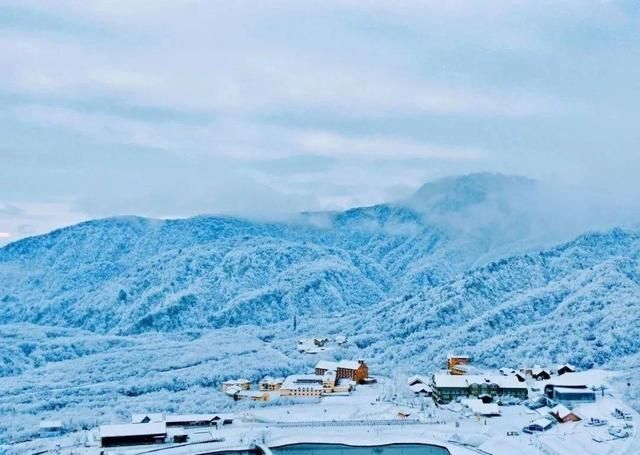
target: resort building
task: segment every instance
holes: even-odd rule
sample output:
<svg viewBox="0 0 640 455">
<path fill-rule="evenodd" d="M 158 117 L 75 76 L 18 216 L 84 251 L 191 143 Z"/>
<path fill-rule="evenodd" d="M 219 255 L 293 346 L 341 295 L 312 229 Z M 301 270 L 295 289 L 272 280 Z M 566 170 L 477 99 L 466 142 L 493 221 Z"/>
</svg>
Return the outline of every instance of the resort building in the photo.
<svg viewBox="0 0 640 455">
<path fill-rule="evenodd" d="M 260 391 L 275 391 L 279 390 L 284 382 L 285 378 L 275 378 L 268 376 L 260 380 L 259 387 Z"/>
<path fill-rule="evenodd" d="M 451 375 L 462 375 L 467 374 L 469 370 L 470 360 L 469 356 L 459 355 L 447 355 L 447 369 Z"/>
<path fill-rule="evenodd" d="M 544 388 L 544 392 L 547 397 L 570 407 L 576 404 L 588 403 L 592 403 L 596 401 L 596 393 L 584 380 L 579 374 L 567 372 L 560 376 L 554 378 L 547 383 Z"/>
<path fill-rule="evenodd" d="M 321 397 L 323 392 L 324 376 L 318 375 L 293 375 L 286 378 L 280 389 L 280 395 L 284 397 L 309 397 L 307 398 Z"/>
<path fill-rule="evenodd" d="M 321 376 L 328 372 L 334 372 L 336 379 L 349 379 L 359 384 L 364 382 L 368 377 L 368 367 L 363 360 L 354 361 L 344 360 L 338 362 L 330 361 L 324 361 L 324 360 L 317 363 L 315 367 L 315 374 Z"/>
<path fill-rule="evenodd" d="M 432 377 L 431 386 L 434 400 L 439 403 L 448 403 L 459 398 L 463 398 L 474 397 L 479 398 L 484 402 L 491 402 L 500 397 L 512 397 L 525 400 L 528 396 L 528 389 L 526 385 L 518 380 L 515 376 L 460 375 L 440 374 L 434 374 Z"/>
<path fill-rule="evenodd" d="M 550 384 L 550 385 L 545 386 L 545 394 L 550 398 L 564 405 L 571 406 L 587 403 L 594 403 L 596 400 L 596 392 L 585 386 L 558 386 Z"/>
<path fill-rule="evenodd" d="M 280 396 L 313 397 L 320 397 L 324 395 L 349 394 L 355 386 L 355 382 L 349 379 L 344 378 L 338 379 L 333 371 L 328 371 L 322 375 L 313 374 L 307 375 L 293 375 L 286 378 L 280 390 Z"/>
</svg>

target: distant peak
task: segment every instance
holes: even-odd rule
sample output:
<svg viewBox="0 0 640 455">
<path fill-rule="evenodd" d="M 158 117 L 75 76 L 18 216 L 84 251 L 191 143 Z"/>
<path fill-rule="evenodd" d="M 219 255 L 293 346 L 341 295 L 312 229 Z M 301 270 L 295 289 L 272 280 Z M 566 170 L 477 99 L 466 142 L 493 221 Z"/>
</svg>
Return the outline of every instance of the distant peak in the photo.
<svg viewBox="0 0 640 455">
<path fill-rule="evenodd" d="M 526 177 L 494 173 L 483 172 L 439 179 L 425 184 L 414 193 L 407 202 L 412 207 L 438 212 L 455 212 L 477 204 L 480 204 L 493 197 L 509 197 L 516 193 L 530 190 L 535 186 L 536 181 Z"/>
</svg>

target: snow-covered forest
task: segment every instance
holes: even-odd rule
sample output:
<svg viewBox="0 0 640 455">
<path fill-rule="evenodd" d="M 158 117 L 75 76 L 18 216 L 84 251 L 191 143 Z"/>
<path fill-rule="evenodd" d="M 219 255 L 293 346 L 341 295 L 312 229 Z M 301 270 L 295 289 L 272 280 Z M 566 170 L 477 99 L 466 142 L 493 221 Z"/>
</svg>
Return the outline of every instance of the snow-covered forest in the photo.
<svg viewBox="0 0 640 455">
<path fill-rule="evenodd" d="M 334 213 L 306 213 L 283 222 L 264 222 L 222 217 L 204 217 L 165 221 L 137 218 L 113 218 L 89 222 L 15 242 L 0 250 L 0 436 L 27 437 L 41 417 L 58 416 L 77 428 L 123 417 L 136 410 L 189 412 L 230 406 L 217 387 L 226 377 L 241 376 L 256 380 L 267 374 L 282 375 L 308 368 L 319 358 L 296 352 L 299 337 L 346 334 L 350 342 L 341 350 L 320 355 L 366 359 L 374 373 L 392 376 L 398 371 L 425 372 L 441 366 L 448 351 L 465 351 L 480 365 L 492 367 L 570 362 L 582 367 L 629 368 L 640 356 L 640 229 L 567 222 L 556 210 L 542 203 L 540 187 L 528 179 L 480 174 L 428 184 L 408 200 Z M 639 397 L 635 384 L 629 388 L 629 397 Z"/>
</svg>

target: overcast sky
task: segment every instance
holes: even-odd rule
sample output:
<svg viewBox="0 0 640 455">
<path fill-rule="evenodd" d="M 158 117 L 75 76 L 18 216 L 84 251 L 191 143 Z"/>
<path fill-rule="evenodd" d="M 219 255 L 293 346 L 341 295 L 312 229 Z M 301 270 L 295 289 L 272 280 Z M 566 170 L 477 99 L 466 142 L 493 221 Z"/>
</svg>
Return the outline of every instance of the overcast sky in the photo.
<svg viewBox="0 0 640 455">
<path fill-rule="evenodd" d="M 632 196 L 640 193 L 640 1 L 555 0 L 511 1 L 406 0 L 238 1 L 90 0 L 64 1 L 0 0 L 0 243 L 84 219 L 121 214 L 173 217 L 205 213 L 226 213 L 273 216 L 304 210 L 337 209 L 401 198 L 425 182 L 446 175 L 483 171 L 512 173 Z"/>
</svg>

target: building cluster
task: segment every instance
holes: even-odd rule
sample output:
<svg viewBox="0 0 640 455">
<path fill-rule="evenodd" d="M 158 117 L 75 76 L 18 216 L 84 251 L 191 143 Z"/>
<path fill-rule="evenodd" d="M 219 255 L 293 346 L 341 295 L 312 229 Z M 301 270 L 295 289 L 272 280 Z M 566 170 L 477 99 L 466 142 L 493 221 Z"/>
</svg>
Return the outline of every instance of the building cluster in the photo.
<svg viewBox="0 0 640 455">
<path fill-rule="evenodd" d="M 470 357 L 463 355 L 447 355 L 446 371 L 429 376 L 414 375 L 408 379 L 408 386 L 414 394 L 432 397 L 436 403 L 444 404 L 457 400 L 472 410 L 476 415 L 499 415 L 499 409 L 493 403 L 502 401 L 525 400 L 529 397 L 528 380 L 545 381 L 544 390 L 544 399 L 563 407 L 558 409 L 558 420 L 574 419 L 576 416 L 568 416 L 564 410 L 577 404 L 595 402 L 595 393 L 576 372 L 576 367 L 570 364 L 557 365 L 554 369 L 537 366 L 517 370 L 512 368 L 500 368 L 498 374 L 472 373 Z"/>
<path fill-rule="evenodd" d="M 106 425 L 99 426 L 99 434 L 101 447 L 109 447 L 135 445 L 164 443 L 168 441 L 179 443 L 187 442 L 188 436 L 183 428 L 198 427 L 219 427 L 233 423 L 235 417 L 230 414 L 188 414 L 176 415 L 154 414 L 134 414 L 131 419 L 131 423 Z"/>
<path fill-rule="evenodd" d="M 313 354 L 317 354 L 331 350 L 335 347 L 339 347 L 347 343 L 347 337 L 343 335 L 337 335 L 332 339 L 326 336 L 322 336 L 311 338 L 306 338 L 298 340 L 297 349 L 300 353 Z"/>
<path fill-rule="evenodd" d="M 475 397 L 486 403 L 495 401 L 501 397 L 511 397 L 516 399 L 523 400 L 528 398 L 528 388 L 526 383 L 521 382 L 514 376 L 492 375 L 468 375 L 434 374 L 432 377 L 431 386 L 434 400 L 439 403 L 448 403 L 459 398 L 464 398 Z"/>
<path fill-rule="evenodd" d="M 297 374 L 282 378 L 265 377 L 258 384 L 255 390 L 250 380 L 244 379 L 227 380 L 222 385 L 222 390 L 228 395 L 237 400 L 248 399 L 259 401 L 267 401 L 274 395 L 285 397 L 299 397 L 310 398 L 331 395 L 349 395 L 358 384 L 365 384 L 373 380 L 369 377 L 368 365 L 362 360 L 354 361 L 350 360 L 334 361 L 328 361 L 322 360 L 317 363 L 312 374 Z"/>
</svg>

